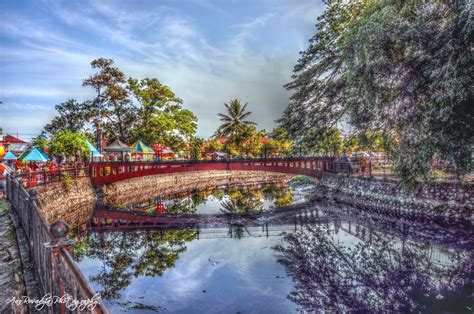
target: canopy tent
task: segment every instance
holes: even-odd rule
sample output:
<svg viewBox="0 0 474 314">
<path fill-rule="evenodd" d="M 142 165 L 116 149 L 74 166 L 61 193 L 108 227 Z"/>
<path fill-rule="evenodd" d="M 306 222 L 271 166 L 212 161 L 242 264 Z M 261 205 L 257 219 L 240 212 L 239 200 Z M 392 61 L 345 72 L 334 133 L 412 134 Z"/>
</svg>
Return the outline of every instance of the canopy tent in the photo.
<svg viewBox="0 0 474 314">
<path fill-rule="evenodd" d="M 90 142 L 86 140 L 86 144 L 88 148 L 90 154 L 92 158 L 100 158 L 104 156 L 90 143 Z"/>
<path fill-rule="evenodd" d="M 43 156 L 45 159 L 49 160 L 50 159 L 48 154 L 44 151 L 40 151 L 40 152 Z"/>
<path fill-rule="evenodd" d="M 119 140 L 117 140 L 106 146 L 105 151 L 107 157 L 108 157 L 115 153 L 115 154 L 120 155 L 122 160 L 124 160 L 124 156 L 126 153 L 130 153 L 130 147 Z"/>
<path fill-rule="evenodd" d="M 44 153 L 40 152 L 37 148 L 33 148 L 22 160 L 22 161 L 27 162 L 45 162 L 49 160 L 49 157 Z"/>
<path fill-rule="evenodd" d="M 132 155 L 137 159 L 149 160 L 153 160 L 153 157 L 155 153 L 152 149 L 141 141 L 138 141 L 131 146 L 132 151 Z"/>
<path fill-rule="evenodd" d="M 153 145 L 153 149 L 155 152 L 155 156 L 159 157 L 160 158 L 169 157 L 173 157 L 175 156 L 175 152 L 158 143 L 158 144 Z"/>
<path fill-rule="evenodd" d="M 2 160 L 16 160 L 17 158 L 12 152 L 8 151 L 3 157 Z"/>
</svg>

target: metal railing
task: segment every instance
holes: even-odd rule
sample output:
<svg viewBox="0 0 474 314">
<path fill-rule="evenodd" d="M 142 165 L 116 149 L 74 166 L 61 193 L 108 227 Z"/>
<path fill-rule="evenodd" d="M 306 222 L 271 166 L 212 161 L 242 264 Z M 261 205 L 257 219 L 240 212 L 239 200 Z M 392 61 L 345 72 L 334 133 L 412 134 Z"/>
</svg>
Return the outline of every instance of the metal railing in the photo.
<svg viewBox="0 0 474 314">
<path fill-rule="evenodd" d="M 28 245 L 30 258 L 34 264 L 38 281 L 39 287 L 44 296 L 48 294 L 60 298 L 69 295 L 75 300 L 81 301 L 90 300 L 94 298 L 95 293 L 81 272 L 69 253 L 67 247 L 57 247 L 56 249 L 46 246 L 45 243 L 50 243 L 55 239 L 51 234 L 50 229 L 41 212 L 36 202 L 36 190 L 32 189 L 27 191 L 19 179 L 8 176 L 6 178 L 6 195 L 12 207 L 14 214 L 18 220 L 19 225 L 23 228 Z M 85 309 L 75 308 L 64 302 L 55 302 L 50 306 L 46 306 L 42 309 L 49 313 L 108 313 L 108 311 L 99 299 L 99 303 L 92 309 Z"/>
<path fill-rule="evenodd" d="M 19 174 L 13 174 L 12 176 L 22 181 L 23 186 L 29 189 L 38 186 L 45 185 L 56 182 L 62 182 L 64 176 L 68 176 L 72 179 L 77 179 L 83 177 L 90 177 L 90 166 L 85 166 L 83 167 L 79 167 L 63 169 L 58 169 L 54 171 L 33 171 L 25 173 Z"/>
</svg>

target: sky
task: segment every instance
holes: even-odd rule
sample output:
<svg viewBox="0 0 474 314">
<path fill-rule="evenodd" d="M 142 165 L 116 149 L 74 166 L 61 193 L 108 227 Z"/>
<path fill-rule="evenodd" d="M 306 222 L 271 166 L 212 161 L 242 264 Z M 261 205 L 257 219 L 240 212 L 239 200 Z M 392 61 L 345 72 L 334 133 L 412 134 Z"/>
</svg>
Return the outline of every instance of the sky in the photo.
<svg viewBox="0 0 474 314">
<path fill-rule="evenodd" d="M 198 118 L 197 136 L 210 137 L 220 123 L 216 113 L 224 111 L 224 103 L 236 98 L 248 103 L 248 109 L 252 111 L 251 120 L 257 123 L 259 129 L 271 130 L 289 101 L 290 93 L 282 87 L 291 80 L 292 71 L 301 51 L 307 48 L 309 40 L 315 31 L 316 18 L 325 9 L 321 0 L 85 0 L 78 1 L 44 0 L 0 0 L 0 102 L 0 125 L 5 133 L 19 134 L 23 138 L 28 139 L 40 133 L 42 129 L 56 114 L 54 106 L 69 99 L 81 101 L 94 98 L 93 88 L 82 87 L 82 81 L 94 72 L 89 65 L 92 60 L 101 57 L 112 58 L 125 75 L 138 78 L 152 77 L 169 86 L 184 102 L 184 107 L 194 112 Z"/>
</svg>

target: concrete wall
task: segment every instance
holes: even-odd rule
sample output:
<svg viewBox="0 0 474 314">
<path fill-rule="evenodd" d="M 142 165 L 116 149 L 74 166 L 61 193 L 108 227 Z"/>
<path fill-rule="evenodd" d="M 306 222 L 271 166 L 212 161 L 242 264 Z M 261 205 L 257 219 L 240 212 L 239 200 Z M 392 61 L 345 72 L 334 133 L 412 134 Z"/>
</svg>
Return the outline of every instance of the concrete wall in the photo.
<svg viewBox="0 0 474 314">
<path fill-rule="evenodd" d="M 338 174 L 325 174 L 320 185 L 329 189 L 329 195 L 337 201 L 362 207 L 366 206 L 368 208 L 409 213 L 416 215 L 427 215 L 440 217 L 461 218 L 473 221 L 474 215 L 473 211 L 474 207 L 474 185 L 462 185 L 451 183 L 441 183 L 429 186 L 419 188 L 412 192 L 406 192 L 401 185 L 396 182 L 354 177 Z"/>
</svg>

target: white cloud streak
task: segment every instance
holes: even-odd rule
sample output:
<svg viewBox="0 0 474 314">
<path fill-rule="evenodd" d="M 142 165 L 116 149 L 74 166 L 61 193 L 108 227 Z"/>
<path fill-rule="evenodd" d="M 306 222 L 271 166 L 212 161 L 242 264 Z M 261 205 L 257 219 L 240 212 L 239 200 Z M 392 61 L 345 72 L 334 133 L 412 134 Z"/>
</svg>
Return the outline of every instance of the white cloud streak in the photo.
<svg viewBox="0 0 474 314">
<path fill-rule="evenodd" d="M 16 14 L 2 22 L 1 34 L 11 40 L 0 53 L 0 70 L 4 75 L 0 76 L 0 98 L 12 103 L 27 103 L 51 101 L 51 106 L 70 98 L 82 100 L 91 96 L 92 92 L 81 86 L 82 80 L 92 72 L 88 64 L 92 59 L 103 56 L 113 58 L 118 66 L 128 75 L 139 78 L 156 77 L 173 89 L 179 97 L 183 98 L 186 106 L 198 115 L 198 136 L 211 136 L 218 124 L 216 113 L 223 110 L 223 103 L 236 97 L 249 104 L 249 109 L 254 112 L 253 119 L 262 128 L 271 129 L 288 101 L 288 93 L 281 86 L 288 81 L 299 50 L 304 47 L 313 30 L 311 25 L 321 7 L 319 3 L 311 0 L 292 2 L 283 1 L 253 16 L 249 15 L 237 18 L 227 25 L 214 25 L 226 31 L 217 41 L 210 39 L 203 30 L 203 21 L 178 7 L 174 3 L 159 5 L 147 3 L 131 8 L 128 1 L 100 1 L 80 2 L 43 1 L 49 23 Z M 188 3 L 205 9 L 210 14 L 233 16 L 233 12 L 228 12 L 222 1 L 193 0 Z M 18 129 L 23 127 L 19 119 L 14 119 Z M 0 117 L 0 125 L 6 122 Z"/>
</svg>

